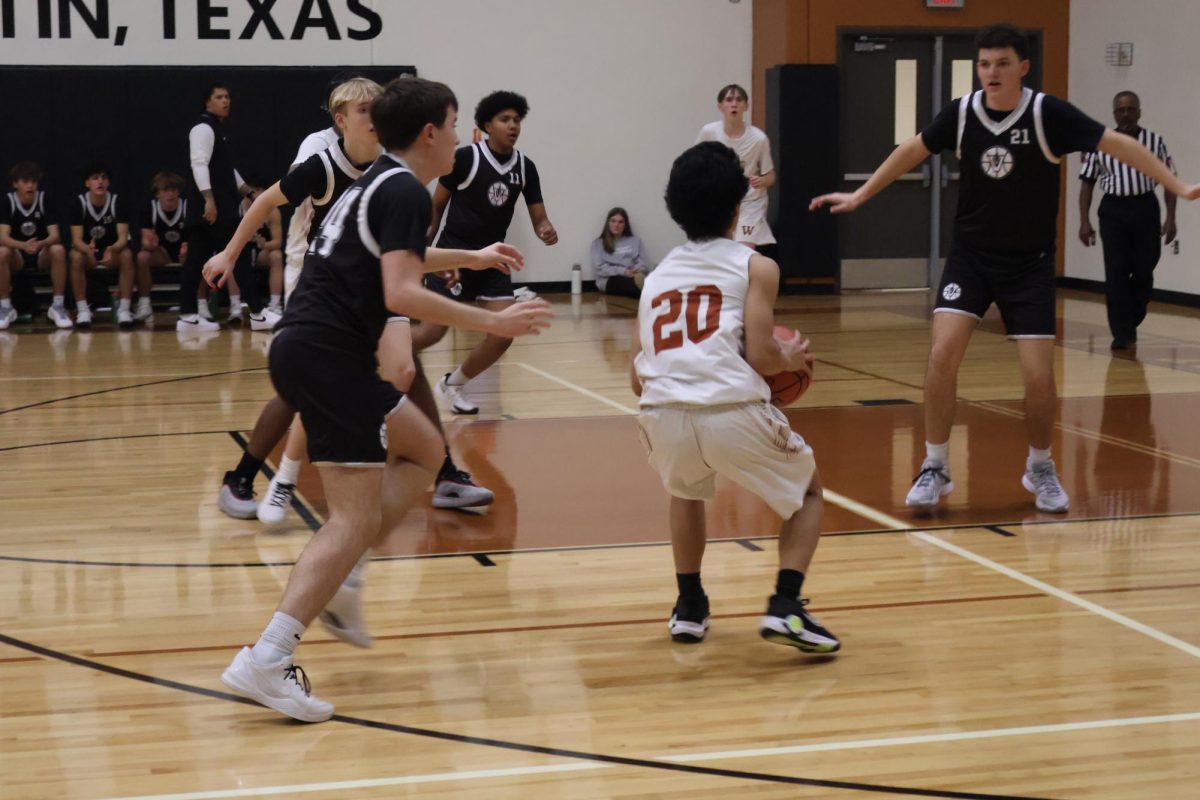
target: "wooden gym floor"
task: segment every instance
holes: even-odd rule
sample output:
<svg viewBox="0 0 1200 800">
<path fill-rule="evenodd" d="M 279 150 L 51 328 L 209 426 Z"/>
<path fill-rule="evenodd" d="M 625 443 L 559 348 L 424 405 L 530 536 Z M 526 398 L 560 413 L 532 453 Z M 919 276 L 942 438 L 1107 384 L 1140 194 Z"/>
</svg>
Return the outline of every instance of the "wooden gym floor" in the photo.
<svg viewBox="0 0 1200 800">
<path fill-rule="evenodd" d="M 923 293 L 781 299 L 779 320 L 812 336 L 819 380 L 788 416 L 813 446 L 828 491 L 823 541 L 806 588 L 820 617 L 845 643 L 838 657 L 815 659 L 760 641 L 755 628 L 773 581 L 776 520 L 755 498 L 726 485 L 712 505 L 705 577 L 715 617 L 708 641 L 694 647 L 670 643 L 664 624 L 675 595 L 667 533 L 667 500 L 639 450 L 626 374 L 634 306 L 593 296 L 554 298 L 559 317 L 546 335 L 519 343 L 473 389 L 485 413 L 446 424 L 460 463 L 499 496 L 487 514 L 417 509 L 390 536 L 370 569 L 366 607 L 376 648 L 356 651 L 313 627 L 297 655 L 320 695 L 338 705 L 334 721 L 304 726 L 231 697 L 217 678 L 238 647 L 254 640 L 273 609 L 292 562 L 326 511 L 318 480 L 305 472 L 295 513 L 278 529 L 226 518 L 215 508 L 216 487 L 271 389 L 263 367 L 267 337 L 239 330 L 181 344 L 172 330 L 65 332 L 18 326 L 0 337 L 0 798 L 466 797 L 1111 798 L 1196 798 L 1200 765 L 1200 314 L 1155 305 L 1135 354 L 1111 357 L 1102 304 L 1095 296 L 1062 292 L 1057 367 L 1062 400 L 1054 452 L 1073 504 L 1067 516 L 1038 514 L 1020 484 L 1025 443 L 1014 349 L 989 317 L 974 338 L 961 376 L 952 454 L 957 489 L 935 516 L 914 516 L 902 500 L 923 453 L 920 396 L 929 329 Z M 430 374 L 446 371 L 476 338 L 454 333 L 425 359 Z"/>
</svg>

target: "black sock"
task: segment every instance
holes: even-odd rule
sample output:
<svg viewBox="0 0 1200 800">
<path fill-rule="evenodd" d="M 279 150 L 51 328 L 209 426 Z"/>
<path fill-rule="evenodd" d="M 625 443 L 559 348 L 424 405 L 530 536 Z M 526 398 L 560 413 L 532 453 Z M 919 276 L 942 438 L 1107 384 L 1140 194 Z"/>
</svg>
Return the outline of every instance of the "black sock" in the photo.
<svg viewBox="0 0 1200 800">
<path fill-rule="evenodd" d="M 264 463 L 262 460 L 256 459 L 247 452 L 245 452 L 234 472 L 238 477 L 253 481 Z"/>
<path fill-rule="evenodd" d="M 799 598 L 805 576 L 802 572 L 790 569 L 781 569 L 778 573 L 775 594 L 791 600 L 798 600 Z"/>
<path fill-rule="evenodd" d="M 439 480 L 443 478 L 456 469 L 455 465 L 449 453 L 448 447 L 447 446 L 445 458 L 437 476 Z"/>
<path fill-rule="evenodd" d="M 699 600 L 705 596 L 701 581 L 700 572 L 695 573 L 676 573 L 679 595 L 684 598 Z"/>
</svg>

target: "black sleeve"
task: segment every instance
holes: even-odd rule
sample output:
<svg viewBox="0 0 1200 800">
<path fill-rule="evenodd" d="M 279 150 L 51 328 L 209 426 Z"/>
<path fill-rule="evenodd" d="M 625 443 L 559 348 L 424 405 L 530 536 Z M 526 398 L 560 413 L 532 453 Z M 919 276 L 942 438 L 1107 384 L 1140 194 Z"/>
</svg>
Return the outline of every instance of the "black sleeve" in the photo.
<svg viewBox="0 0 1200 800">
<path fill-rule="evenodd" d="M 1096 150 L 1106 127 L 1088 116 L 1066 101 L 1048 95 L 1043 98 L 1042 109 L 1042 119 L 1048 146 L 1057 157 L 1072 152 L 1088 152 Z"/>
<path fill-rule="evenodd" d="M 921 132 L 922 142 L 931 153 L 937 153 L 948 150 L 956 150 L 958 143 L 958 119 L 961 100 L 955 100 L 943 108 L 931 124 Z"/>
<path fill-rule="evenodd" d="M 83 210 L 80 196 L 75 196 L 68 202 L 65 216 L 68 226 L 83 226 L 85 223 Z"/>
<path fill-rule="evenodd" d="M 286 175 L 279 181 L 281 190 L 291 205 L 296 206 L 309 197 L 318 198 L 323 197 L 328 190 L 328 175 L 326 171 L 325 162 L 320 153 L 311 156 Z"/>
<path fill-rule="evenodd" d="M 474 145 L 466 147 L 462 147 L 456 150 L 454 166 L 451 172 L 439 179 L 439 183 L 452 193 L 456 192 L 458 186 L 468 177 L 474 158 L 472 152 Z"/>
<path fill-rule="evenodd" d="M 524 161 L 525 169 L 523 193 L 527 205 L 531 205 L 543 203 L 539 174 L 532 160 L 525 158 Z"/>
<path fill-rule="evenodd" d="M 370 198 L 367 213 L 368 228 L 379 245 L 380 254 L 401 250 L 411 250 L 424 259 L 427 232 L 432 220 L 432 205 L 429 193 L 411 174 L 402 173 L 388 179 L 378 186 Z"/>
</svg>

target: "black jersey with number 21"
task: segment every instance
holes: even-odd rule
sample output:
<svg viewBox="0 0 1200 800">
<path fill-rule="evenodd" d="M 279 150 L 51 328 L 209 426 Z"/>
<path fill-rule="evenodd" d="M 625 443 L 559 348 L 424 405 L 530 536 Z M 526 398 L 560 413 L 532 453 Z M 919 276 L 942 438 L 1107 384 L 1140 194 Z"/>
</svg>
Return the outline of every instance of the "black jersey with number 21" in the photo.
<svg viewBox="0 0 1200 800">
<path fill-rule="evenodd" d="M 982 253 L 1034 258 L 1054 248 L 1059 201 L 1060 157 L 1070 152 L 1095 150 L 1105 128 L 1065 101 L 1024 88 L 1018 107 L 1005 113 L 986 108 L 984 92 L 978 91 L 950 103 L 921 135 L 925 146 L 932 152 L 954 149 L 958 154 L 962 179 L 954 227 L 954 242 Z"/>
</svg>

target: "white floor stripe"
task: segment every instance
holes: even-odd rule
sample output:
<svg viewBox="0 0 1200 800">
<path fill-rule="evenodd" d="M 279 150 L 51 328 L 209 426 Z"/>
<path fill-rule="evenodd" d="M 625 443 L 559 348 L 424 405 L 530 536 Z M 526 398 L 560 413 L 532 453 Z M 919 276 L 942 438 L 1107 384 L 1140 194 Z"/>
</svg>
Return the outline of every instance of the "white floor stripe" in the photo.
<svg viewBox="0 0 1200 800">
<path fill-rule="evenodd" d="M 955 742 L 984 739 L 1200 721 L 1200 713 L 1178 714 L 1101 720 L 1033 726 L 820 743 L 814 744 L 655 756 L 652 760 L 673 763 L 690 763 L 804 753 Z M 350 781 L 306 784 L 117 798 L 109 800 L 219 800 L 223 798 L 288 795 L 318 792 L 485 779 L 609 769 L 619 765 L 595 762 L 572 761 L 564 764 L 450 772 Z"/>
<path fill-rule="evenodd" d="M 514 366 L 519 366 L 544 378 L 625 413 L 633 415 L 638 413 L 636 409 L 621 404 L 579 385 L 572 383 L 531 365 L 520 362 L 513 362 Z"/>
<path fill-rule="evenodd" d="M 1200 648 L 1149 626 L 1066 591 L 925 532 L 914 530 L 911 524 L 865 505 L 825 488 L 824 493 L 825 499 L 852 512 L 890 528 L 911 531 L 910 535 L 936 547 L 940 548 L 1025 584 L 1051 596 L 1084 609 L 1183 652 L 1194 657 L 1200 658 Z"/>
<path fill-rule="evenodd" d="M 981 739 L 1078 731 L 1180 722 L 1200 721 L 1200 713 L 1180 714 L 1055 724 L 1047 725 L 921 735 L 887 738 L 833 742 L 815 744 L 701 753 L 661 757 L 657 760 L 685 763 L 802 753 L 951 742 Z"/>
<path fill-rule="evenodd" d="M 295 794 L 433 783 L 552 773 L 569 772 L 611 768 L 611 764 L 587 762 L 571 762 L 565 764 L 440 773 L 373 779 L 224 790 L 145 796 L 114 798 L 109 800 L 217 800 L 224 798 L 289 795 Z"/>
<path fill-rule="evenodd" d="M 939 538 L 923 532 L 915 532 L 911 534 L 925 542 L 960 556 L 1066 602 L 1077 606 L 1183 652 L 1200 659 L 1200 647 L 1191 644 L 1078 596 L 991 560 Z"/>
</svg>

